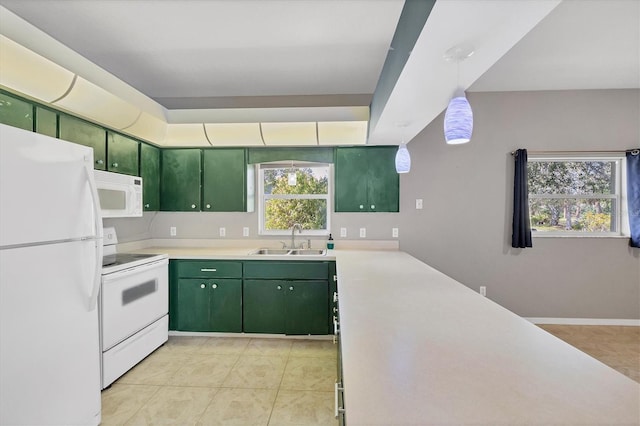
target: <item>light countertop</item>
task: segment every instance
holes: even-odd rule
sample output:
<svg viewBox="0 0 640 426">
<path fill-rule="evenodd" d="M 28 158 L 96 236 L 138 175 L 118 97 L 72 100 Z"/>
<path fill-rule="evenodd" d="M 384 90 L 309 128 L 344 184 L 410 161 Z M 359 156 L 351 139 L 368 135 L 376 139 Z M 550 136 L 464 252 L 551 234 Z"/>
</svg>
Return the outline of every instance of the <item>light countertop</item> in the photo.
<svg viewBox="0 0 640 426">
<path fill-rule="evenodd" d="M 570 425 L 640 425 L 640 385 L 623 375 L 409 255 L 399 251 L 383 252 L 338 252 L 337 263 L 346 417 L 348 425 Z"/>
<path fill-rule="evenodd" d="M 331 250 L 326 257 L 309 256 L 314 260 L 336 260 L 337 264 L 346 422 L 350 425 L 640 425 L 640 385 L 623 375 L 411 256 L 398 250 Z M 251 248 L 173 247 L 157 246 L 135 250 L 150 253 L 167 253 L 174 259 L 283 259 L 283 256 L 250 256 Z"/>
</svg>

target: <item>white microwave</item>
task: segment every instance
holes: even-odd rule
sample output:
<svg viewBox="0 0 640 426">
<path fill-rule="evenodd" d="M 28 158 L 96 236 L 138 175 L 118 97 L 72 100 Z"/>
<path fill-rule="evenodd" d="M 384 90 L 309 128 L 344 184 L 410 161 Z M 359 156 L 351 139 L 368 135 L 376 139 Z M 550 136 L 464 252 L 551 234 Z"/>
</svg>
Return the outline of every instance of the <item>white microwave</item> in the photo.
<svg viewBox="0 0 640 426">
<path fill-rule="evenodd" d="M 96 170 L 94 170 L 95 181 L 100 202 L 102 217 L 107 218 L 136 217 L 141 217 L 143 208 L 143 199 L 142 178 L 134 176 Z"/>
</svg>

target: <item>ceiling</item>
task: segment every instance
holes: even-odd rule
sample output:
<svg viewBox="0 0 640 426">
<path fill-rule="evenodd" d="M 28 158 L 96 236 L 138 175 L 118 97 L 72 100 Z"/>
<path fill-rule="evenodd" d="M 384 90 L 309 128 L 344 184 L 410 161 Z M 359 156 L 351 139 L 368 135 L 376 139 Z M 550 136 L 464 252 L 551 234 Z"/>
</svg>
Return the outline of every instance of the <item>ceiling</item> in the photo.
<svg viewBox="0 0 640 426">
<path fill-rule="evenodd" d="M 213 123 L 254 120 L 254 112 L 270 113 L 271 121 L 304 121 L 318 108 L 354 108 L 370 104 L 404 4 L 403 0 L 129 0 L 0 0 L 0 4 L 74 51 L 161 105 L 167 123 Z M 557 90 L 561 89 L 640 88 L 640 1 L 636 0 L 482 0 L 437 0 L 378 122 L 369 130 L 368 143 L 399 143 L 399 121 L 403 121 L 405 140 L 410 140 L 446 108 L 447 102 L 458 84 L 469 91 Z M 25 37 L 19 43 L 82 75 L 109 90 L 114 83 L 88 67 L 44 47 L 34 37 Z M 460 64 L 460 79 L 456 81 L 456 66 L 443 60 L 444 51 L 459 43 L 470 43 L 476 50 L 473 56 Z M 308 116 L 295 116 L 303 109 Z"/>
</svg>

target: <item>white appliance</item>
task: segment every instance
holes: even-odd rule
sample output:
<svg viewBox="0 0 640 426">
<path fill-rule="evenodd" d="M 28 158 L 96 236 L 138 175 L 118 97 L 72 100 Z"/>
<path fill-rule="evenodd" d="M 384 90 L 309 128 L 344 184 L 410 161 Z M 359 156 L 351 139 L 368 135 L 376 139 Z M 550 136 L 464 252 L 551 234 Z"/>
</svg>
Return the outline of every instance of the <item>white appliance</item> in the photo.
<svg viewBox="0 0 640 426">
<path fill-rule="evenodd" d="M 96 184 L 100 201 L 102 218 L 137 217 L 143 216 L 142 182 L 142 178 L 133 176 L 103 171 L 94 170 Z"/>
<path fill-rule="evenodd" d="M 114 228 L 104 228 L 104 256 L 102 282 L 100 297 L 100 318 L 102 361 L 102 387 L 105 388 L 168 340 L 168 255 L 116 253 L 117 236 Z"/>
<path fill-rule="evenodd" d="M 0 425 L 98 425 L 101 420 L 100 356 L 97 300 L 101 275 L 102 243 L 102 226 L 93 173 L 93 149 L 0 124 Z"/>
</svg>

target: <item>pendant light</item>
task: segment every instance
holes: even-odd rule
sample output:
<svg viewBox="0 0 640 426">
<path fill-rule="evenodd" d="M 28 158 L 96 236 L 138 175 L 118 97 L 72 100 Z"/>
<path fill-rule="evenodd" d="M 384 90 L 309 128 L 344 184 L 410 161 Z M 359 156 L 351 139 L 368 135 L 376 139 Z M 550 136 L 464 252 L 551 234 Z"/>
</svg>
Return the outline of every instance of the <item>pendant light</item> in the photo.
<svg viewBox="0 0 640 426">
<path fill-rule="evenodd" d="M 472 46 L 463 44 L 455 46 L 445 52 L 445 59 L 448 61 L 456 61 L 457 67 L 457 83 L 458 89 L 449 103 L 445 114 L 444 125 L 444 133 L 447 144 L 463 144 L 469 142 L 471 138 L 473 130 L 473 115 L 471 107 L 459 82 L 459 63 L 472 55 L 474 51 Z"/>
<path fill-rule="evenodd" d="M 401 143 L 396 154 L 395 159 L 395 165 L 397 173 L 409 173 L 411 166 L 411 161 L 410 154 L 408 150 L 404 141 L 404 131 L 403 129 Z M 406 127 L 406 125 L 402 125 L 401 127 Z"/>
</svg>

